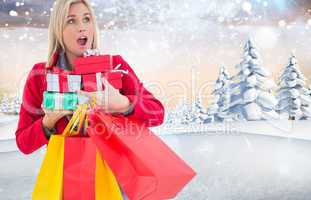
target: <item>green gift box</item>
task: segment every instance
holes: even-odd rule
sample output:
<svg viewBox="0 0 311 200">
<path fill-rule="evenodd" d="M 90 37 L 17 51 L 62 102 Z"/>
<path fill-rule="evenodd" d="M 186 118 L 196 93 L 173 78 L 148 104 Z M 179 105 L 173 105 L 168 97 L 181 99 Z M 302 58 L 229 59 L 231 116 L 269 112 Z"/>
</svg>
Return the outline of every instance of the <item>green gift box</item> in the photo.
<svg viewBox="0 0 311 200">
<path fill-rule="evenodd" d="M 43 107 L 48 110 L 75 110 L 77 106 L 78 102 L 78 97 L 77 93 L 69 92 L 71 93 L 65 93 L 51 92 L 45 91 L 43 95 Z"/>
</svg>

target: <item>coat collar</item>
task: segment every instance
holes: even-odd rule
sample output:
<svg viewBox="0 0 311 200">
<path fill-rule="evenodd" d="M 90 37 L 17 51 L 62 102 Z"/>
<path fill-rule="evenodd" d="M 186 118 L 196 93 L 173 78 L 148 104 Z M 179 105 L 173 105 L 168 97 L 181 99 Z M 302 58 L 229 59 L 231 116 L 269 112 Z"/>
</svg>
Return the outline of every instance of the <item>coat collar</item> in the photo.
<svg viewBox="0 0 311 200">
<path fill-rule="evenodd" d="M 66 56 L 65 51 L 61 51 L 57 50 L 53 55 L 52 58 L 52 62 L 50 66 L 48 66 L 48 69 L 52 69 L 53 67 L 57 67 L 64 70 L 70 70 L 69 63 Z"/>
</svg>

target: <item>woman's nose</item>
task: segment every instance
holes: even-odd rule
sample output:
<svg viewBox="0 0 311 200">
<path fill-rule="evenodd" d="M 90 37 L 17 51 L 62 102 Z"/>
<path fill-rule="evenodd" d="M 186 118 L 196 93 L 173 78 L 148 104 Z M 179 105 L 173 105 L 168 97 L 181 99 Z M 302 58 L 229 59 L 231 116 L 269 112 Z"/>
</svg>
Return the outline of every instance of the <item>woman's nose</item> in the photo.
<svg viewBox="0 0 311 200">
<path fill-rule="evenodd" d="M 85 26 L 87 25 L 81 22 L 78 24 L 78 30 L 79 32 L 83 32 L 86 31 L 87 27 Z"/>
</svg>

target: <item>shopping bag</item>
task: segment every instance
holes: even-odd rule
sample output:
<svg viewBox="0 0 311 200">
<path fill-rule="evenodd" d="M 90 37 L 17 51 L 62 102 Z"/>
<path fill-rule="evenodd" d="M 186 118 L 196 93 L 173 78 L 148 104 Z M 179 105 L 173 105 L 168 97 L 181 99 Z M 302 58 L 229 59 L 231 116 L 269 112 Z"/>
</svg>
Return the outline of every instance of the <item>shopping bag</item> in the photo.
<svg viewBox="0 0 311 200">
<path fill-rule="evenodd" d="M 98 153 L 96 147 L 93 143 L 89 137 L 65 137 L 64 160 L 64 199 L 67 200 L 122 200 L 122 196 L 117 182 L 115 178 L 110 169 L 105 162 Z"/>
<path fill-rule="evenodd" d="M 113 172 L 122 188 L 131 200 L 158 200 L 174 198 L 181 189 L 195 176 L 195 172 L 163 142 L 140 121 L 130 120 L 120 115 L 114 116 L 104 113 L 97 109 L 95 109 L 89 113 L 89 125 L 87 132 L 98 148 L 103 158 L 107 163 Z"/>
<path fill-rule="evenodd" d="M 39 173 L 32 196 L 32 200 L 105 200 L 122 200 L 122 195 L 119 187 L 114 175 L 109 167 L 99 154 L 95 145 L 89 137 L 84 137 L 79 134 L 82 128 L 83 123 L 85 122 L 87 105 L 80 105 L 73 115 L 71 119 L 61 135 L 52 135 L 49 142 L 46 154 Z"/>
<path fill-rule="evenodd" d="M 63 172 L 64 150 L 64 138 L 60 136 L 51 136 L 48 147 L 37 178 L 32 196 L 32 200 L 63 200 Z"/>
</svg>

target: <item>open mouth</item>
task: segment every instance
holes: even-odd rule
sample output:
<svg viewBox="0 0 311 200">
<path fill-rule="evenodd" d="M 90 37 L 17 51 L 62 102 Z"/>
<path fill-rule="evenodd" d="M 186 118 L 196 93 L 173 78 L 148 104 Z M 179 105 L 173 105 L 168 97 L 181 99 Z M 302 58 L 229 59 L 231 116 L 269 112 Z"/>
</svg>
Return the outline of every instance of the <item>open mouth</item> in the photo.
<svg viewBox="0 0 311 200">
<path fill-rule="evenodd" d="M 78 38 L 77 43 L 81 46 L 85 46 L 87 42 L 88 38 L 86 36 L 82 36 Z"/>
</svg>

